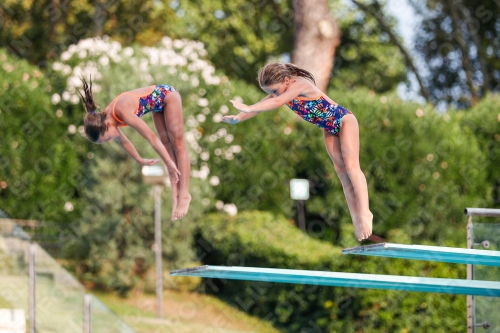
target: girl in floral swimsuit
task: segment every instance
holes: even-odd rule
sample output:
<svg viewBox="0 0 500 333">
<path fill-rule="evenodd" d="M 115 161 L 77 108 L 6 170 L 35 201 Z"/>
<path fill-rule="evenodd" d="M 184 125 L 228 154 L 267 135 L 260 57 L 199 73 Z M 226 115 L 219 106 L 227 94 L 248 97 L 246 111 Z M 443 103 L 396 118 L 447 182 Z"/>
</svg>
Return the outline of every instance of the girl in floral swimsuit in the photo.
<svg viewBox="0 0 500 333">
<path fill-rule="evenodd" d="M 90 85 L 82 79 L 84 93 L 81 97 L 85 109 L 87 113 L 84 119 L 84 128 L 87 138 L 91 141 L 99 144 L 110 141 L 116 140 L 125 151 L 141 165 L 152 165 L 160 161 L 157 159 L 145 159 L 141 157 L 133 145 L 119 128 L 128 125 L 140 133 L 152 146 L 164 162 L 168 170 L 173 192 L 172 211 L 172 220 L 180 219 L 187 213 L 191 197 L 188 191 L 190 172 L 190 163 L 184 138 L 184 129 L 181 96 L 171 85 L 158 85 L 140 88 L 123 93 L 118 96 L 101 112 L 97 112 L 98 107 L 93 98 L 91 80 Z M 159 138 L 141 118 L 144 114 L 152 112 L 154 122 Z"/>
<path fill-rule="evenodd" d="M 254 117 L 260 112 L 273 110 L 285 104 L 303 119 L 323 129 L 326 148 L 328 153 L 334 164 L 335 169 L 341 181 L 355 229 L 355 234 L 360 241 L 371 236 L 373 216 L 369 209 L 367 185 L 365 177 L 360 168 L 359 159 L 359 132 L 358 123 L 352 112 L 336 103 L 317 88 L 312 74 L 292 64 L 270 63 L 259 71 L 258 80 L 261 88 L 269 95 L 258 103 L 251 105 L 247 105 L 231 100 L 232 105 L 241 112 L 237 115 L 225 116 L 222 121 L 232 124 Z"/>
</svg>

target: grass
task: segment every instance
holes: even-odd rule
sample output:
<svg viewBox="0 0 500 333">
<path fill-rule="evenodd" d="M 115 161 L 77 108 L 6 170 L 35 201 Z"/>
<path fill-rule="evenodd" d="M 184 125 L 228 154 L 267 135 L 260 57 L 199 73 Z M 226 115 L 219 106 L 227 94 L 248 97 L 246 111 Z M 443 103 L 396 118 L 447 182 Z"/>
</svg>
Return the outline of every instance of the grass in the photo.
<svg viewBox="0 0 500 333">
<path fill-rule="evenodd" d="M 167 290 L 163 295 L 163 319 L 156 318 L 156 299 L 155 295 L 143 294 L 131 295 L 127 298 L 122 298 L 114 294 L 106 293 L 94 293 L 101 301 L 119 316 L 133 329 L 138 333 L 172 332 L 181 333 L 215 332 L 220 333 L 248 333 L 252 332 L 273 333 L 280 333 L 271 324 L 250 316 L 236 309 L 214 297 L 197 293 L 187 292 L 179 292 Z"/>
<path fill-rule="evenodd" d="M 0 308 L 8 309 L 12 309 L 13 308 L 11 304 L 8 302 L 0 295 Z"/>
</svg>

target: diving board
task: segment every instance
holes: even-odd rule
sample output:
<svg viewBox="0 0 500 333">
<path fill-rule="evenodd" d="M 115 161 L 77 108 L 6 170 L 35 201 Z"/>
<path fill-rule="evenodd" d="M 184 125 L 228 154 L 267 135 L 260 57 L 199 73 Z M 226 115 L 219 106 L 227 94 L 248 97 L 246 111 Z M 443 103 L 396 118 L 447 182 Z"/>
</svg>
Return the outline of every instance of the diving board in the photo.
<svg viewBox="0 0 500 333">
<path fill-rule="evenodd" d="M 398 258 L 422 260 L 456 263 L 492 266 L 500 266 L 500 251 L 481 250 L 458 248 L 433 246 L 413 245 L 406 245 L 390 243 L 381 243 L 369 245 L 343 249 L 342 254 L 354 254 Z"/>
<path fill-rule="evenodd" d="M 197 267 L 170 271 L 171 276 L 192 276 L 208 278 L 229 279 L 268 282 L 273 282 L 330 286 L 358 288 L 368 288 L 392 290 L 427 292 L 454 294 L 479 295 L 493 297 L 500 297 L 500 282 L 435 278 L 427 278 L 403 276 L 370 274 L 296 270 L 286 269 L 256 268 L 252 267 L 214 266 L 206 265 Z"/>
</svg>

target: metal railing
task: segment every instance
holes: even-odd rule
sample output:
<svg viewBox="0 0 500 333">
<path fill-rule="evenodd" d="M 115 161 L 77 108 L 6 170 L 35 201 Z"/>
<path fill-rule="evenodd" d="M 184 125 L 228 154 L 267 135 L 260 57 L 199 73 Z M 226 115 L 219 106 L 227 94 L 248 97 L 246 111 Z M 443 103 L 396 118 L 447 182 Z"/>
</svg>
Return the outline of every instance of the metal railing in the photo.
<svg viewBox="0 0 500 333">
<path fill-rule="evenodd" d="M 464 214 L 469 216 L 467 226 L 467 248 L 471 249 L 475 246 L 481 246 L 486 249 L 490 247 L 491 242 L 487 239 L 482 239 L 478 242 L 475 241 L 474 236 L 473 216 L 492 217 L 500 217 L 500 209 L 478 208 L 464 208 Z M 467 333 L 476 333 L 476 327 L 481 327 L 488 330 L 492 325 L 488 322 L 476 324 L 476 311 L 475 296 L 471 295 L 467 295 Z M 474 280 L 474 266 L 471 264 L 467 264 L 467 280 Z"/>
<path fill-rule="evenodd" d="M 0 298 L 3 304 L 7 303 L 12 308 L 21 309 L 28 315 L 28 332 L 33 333 L 55 332 L 134 333 L 132 329 L 95 297 L 87 293 L 83 285 L 81 284 L 41 247 L 30 239 L 29 235 L 13 221 L 8 219 L 0 219 Z"/>
</svg>

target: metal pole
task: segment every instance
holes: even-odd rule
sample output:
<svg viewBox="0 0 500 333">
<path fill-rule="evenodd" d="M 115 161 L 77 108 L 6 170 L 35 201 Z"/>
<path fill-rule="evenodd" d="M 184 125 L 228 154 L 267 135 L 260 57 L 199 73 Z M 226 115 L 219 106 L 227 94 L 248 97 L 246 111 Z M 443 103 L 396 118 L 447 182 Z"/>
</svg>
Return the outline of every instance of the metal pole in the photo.
<svg viewBox="0 0 500 333">
<path fill-rule="evenodd" d="M 500 209 L 479 208 L 478 208 L 465 208 L 464 210 L 464 214 L 470 216 L 483 216 L 496 217 L 500 217 Z"/>
<path fill-rule="evenodd" d="M 36 288 L 36 279 L 35 260 L 36 248 L 35 244 L 31 243 L 30 242 L 29 249 L 28 262 L 29 266 L 28 270 L 29 288 L 29 317 L 30 333 L 36 333 L 36 300 L 35 296 Z"/>
<path fill-rule="evenodd" d="M 467 333 L 475 333 L 475 328 L 474 307 L 474 295 L 467 295 Z M 467 248 L 472 250 L 474 242 L 473 235 L 473 230 L 472 215 L 469 215 L 467 227 Z M 473 271 L 473 264 L 467 264 L 467 280 L 474 280 Z M 467 208 L 466 213 L 467 215 Z"/>
<path fill-rule="evenodd" d="M 162 264 L 162 254 L 161 231 L 161 215 L 160 206 L 162 185 L 156 184 L 154 186 L 155 216 L 155 252 L 156 274 L 156 285 L 157 307 L 157 317 L 162 319 L 162 297 L 163 287 Z"/>
<path fill-rule="evenodd" d="M 300 230 L 305 233 L 306 232 L 305 219 L 304 200 L 297 200 L 298 219 L 299 225 Z"/>
<path fill-rule="evenodd" d="M 84 297 L 84 333 L 92 333 L 92 312 L 91 306 L 92 296 L 89 294 L 85 294 Z"/>
</svg>

